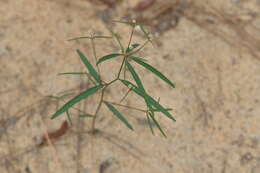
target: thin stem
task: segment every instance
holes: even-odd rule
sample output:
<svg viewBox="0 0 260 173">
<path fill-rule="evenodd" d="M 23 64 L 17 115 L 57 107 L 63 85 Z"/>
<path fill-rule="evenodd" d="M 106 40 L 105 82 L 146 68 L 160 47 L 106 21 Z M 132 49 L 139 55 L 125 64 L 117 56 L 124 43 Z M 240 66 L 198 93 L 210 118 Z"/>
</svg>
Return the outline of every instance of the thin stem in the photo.
<svg viewBox="0 0 260 173">
<path fill-rule="evenodd" d="M 122 71 L 123 65 L 124 65 L 126 60 L 126 56 L 125 55 L 122 63 L 120 67 L 120 69 L 117 76 L 117 79 L 119 79 L 121 71 Z"/>
<path fill-rule="evenodd" d="M 125 64 L 124 67 L 124 81 L 126 77 L 126 70 L 127 72 L 126 66 Z"/>
<path fill-rule="evenodd" d="M 121 72 L 126 60 L 127 60 L 127 57 L 134 54 L 135 53 L 136 53 L 142 49 L 149 41 L 147 40 L 140 48 L 135 51 L 128 53 L 125 54 L 124 57 L 123 61 L 120 67 L 120 69 L 118 73 L 117 79 L 119 79 L 120 75 Z M 130 46 L 134 31 L 135 26 L 134 25 L 130 36 L 129 42 L 127 48 L 129 48 L 129 46 Z M 124 71 L 124 75 L 125 77 L 125 73 Z"/>
<path fill-rule="evenodd" d="M 94 81 L 89 73 L 86 73 L 87 76 L 90 81 L 95 85 L 96 85 L 96 82 Z"/>
<path fill-rule="evenodd" d="M 70 115 L 69 110 L 67 110 L 66 113 L 68 120 L 71 126 L 72 126 L 72 121 Z"/>
<path fill-rule="evenodd" d="M 95 65 L 97 62 L 97 58 L 95 46 L 94 40 L 93 36 L 94 38 L 94 35 L 90 36 L 93 37 L 91 39 L 91 43 L 93 51 L 93 53 L 95 60 Z M 97 67 L 99 75 L 100 74 L 100 70 L 98 66 Z"/>
<path fill-rule="evenodd" d="M 92 131 L 92 135 L 93 134 L 95 133 L 95 124 L 97 116 L 98 113 L 100 109 L 103 102 L 104 94 L 106 87 L 102 90 L 102 91 L 100 100 L 97 108 L 93 117 L 92 124 L 92 129 L 91 127 Z"/>
<path fill-rule="evenodd" d="M 122 55 L 123 53 L 124 55 L 124 48 L 122 44 L 118 35 L 111 30 L 110 31 L 112 34 L 116 39 L 116 40 L 118 43 L 120 47 Z"/>
<path fill-rule="evenodd" d="M 150 118 L 148 112 L 146 112 L 147 120 L 151 131 L 154 136 L 154 134 L 153 127 L 152 127 Z"/>
<path fill-rule="evenodd" d="M 127 97 L 131 90 L 131 87 L 120 101 L 120 103 Z"/>
<path fill-rule="evenodd" d="M 130 37 L 127 48 L 128 49 L 131 43 L 134 31 L 135 28 L 135 24 L 132 28 L 131 34 Z"/>
<path fill-rule="evenodd" d="M 118 80 L 120 79 L 118 78 L 115 79 L 110 82 L 106 84 L 108 86 L 117 81 Z"/>
</svg>

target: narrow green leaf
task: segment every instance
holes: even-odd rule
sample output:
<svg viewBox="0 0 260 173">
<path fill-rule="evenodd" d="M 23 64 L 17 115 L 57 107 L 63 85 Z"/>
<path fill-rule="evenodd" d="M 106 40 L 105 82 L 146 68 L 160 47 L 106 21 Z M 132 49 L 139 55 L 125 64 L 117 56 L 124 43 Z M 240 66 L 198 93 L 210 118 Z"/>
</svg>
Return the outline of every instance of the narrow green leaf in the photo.
<svg viewBox="0 0 260 173">
<path fill-rule="evenodd" d="M 148 32 L 144 29 L 143 24 L 138 23 L 138 25 L 143 33 L 144 33 L 145 37 L 149 40 L 150 43 L 152 43 L 151 38 Z"/>
<path fill-rule="evenodd" d="M 130 63 L 126 60 L 125 63 L 130 72 L 136 83 L 139 88 L 144 92 L 145 92 L 145 90 L 141 81 L 139 77 Z"/>
<path fill-rule="evenodd" d="M 148 113 L 157 127 L 160 131 L 164 137 L 168 137 L 166 135 L 159 124 L 155 118 L 153 113 L 149 112 Z"/>
<path fill-rule="evenodd" d="M 149 126 L 150 129 L 153 135 L 154 135 L 153 126 L 150 119 L 148 112 L 146 112 L 147 119 Z"/>
<path fill-rule="evenodd" d="M 130 58 L 136 62 L 137 63 L 141 65 L 147 69 L 148 70 L 152 72 L 157 76 L 167 83 L 168 84 L 174 88 L 175 88 L 175 84 L 172 82 L 160 72 L 156 69 L 150 65 L 144 62 L 138 58 L 137 58 L 133 56 L 128 57 Z"/>
<path fill-rule="evenodd" d="M 139 95 L 144 98 L 145 101 L 148 108 L 152 110 L 152 105 L 149 104 L 149 103 L 143 95 L 147 95 L 145 90 L 141 82 L 141 81 L 135 71 L 133 69 L 131 70 L 132 72 L 133 74 L 131 75 L 135 76 L 136 84 L 137 82 L 141 93 Z M 126 80 L 121 81 L 127 86 L 128 86 L 131 91 L 132 89 L 132 87 L 136 87 L 137 86 L 133 86 L 132 83 Z M 130 68 L 131 69 L 131 65 Z"/>
<path fill-rule="evenodd" d="M 144 95 L 146 92 L 142 83 L 139 77 L 132 66 L 127 60 L 125 63 L 130 72 L 134 79 L 137 85 L 143 93 Z M 149 107 L 149 103 L 144 97 L 147 107 Z"/>
<path fill-rule="evenodd" d="M 114 38 L 111 36 L 94 36 L 92 37 L 96 39 L 97 38 L 106 38 L 104 39 L 110 38 Z"/>
<path fill-rule="evenodd" d="M 100 86 L 97 86 L 90 88 L 76 96 L 70 100 L 65 104 L 57 111 L 52 115 L 51 119 L 57 118 L 60 115 L 66 111 L 71 107 L 83 99 L 94 93 L 104 87 L 102 85 L 98 85 Z"/>
<path fill-rule="evenodd" d="M 124 80 L 120 80 L 122 83 L 128 87 L 132 87 L 132 90 L 139 95 L 144 98 L 145 101 L 149 103 L 149 104 L 153 106 L 161 112 L 166 116 L 174 121 L 176 121 L 172 115 L 162 106 L 155 100 L 145 92 L 144 92 L 139 88 L 135 85 L 130 82 L 131 81 Z"/>
<path fill-rule="evenodd" d="M 128 53 L 135 49 L 136 48 L 140 46 L 140 44 L 136 43 L 134 44 L 132 44 L 128 49 L 127 47 L 126 53 Z"/>
<path fill-rule="evenodd" d="M 112 36 L 92 36 L 94 37 L 88 36 L 85 36 L 81 37 L 77 37 L 67 40 L 70 41 L 82 39 L 90 39 L 103 38 L 107 38 L 105 39 L 110 38 L 112 38 Z"/>
<path fill-rule="evenodd" d="M 119 35 L 111 30 L 110 31 L 111 33 L 118 43 L 120 47 L 121 51 L 121 53 L 125 53 L 123 52 L 125 51 L 123 46 L 120 40 L 121 39 L 120 35 Z"/>
<path fill-rule="evenodd" d="M 52 99 L 61 99 L 57 96 L 49 95 L 51 96 L 45 96 Z"/>
<path fill-rule="evenodd" d="M 130 57 L 132 60 L 132 57 L 140 60 L 141 61 L 148 61 L 146 59 L 138 57 L 132 56 L 127 56 Z"/>
<path fill-rule="evenodd" d="M 174 117 L 162 106 L 155 100 L 150 96 L 148 95 L 144 96 L 147 97 L 147 101 L 161 112 L 169 118 L 173 120 L 174 121 L 176 121 Z"/>
<path fill-rule="evenodd" d="M 129 129 L 133 130 L 133 128 L 129 123 L 125 117 L 119 112 L 118 111 L 114 106 L 106 102 L 105 103 L 106 105 L 112 113 L 120 119 Z"/>
<path fill-rule="evenodd" d="M 63 99 L 65 97 L 73 95 L 75 93 L 68 93 L 64 94 L 60 96 L 53 96 L 51 95 L 46 97 L 53 99 Z"/>
<path fill-rule="evenodd" d="M 125 64 L 124 63 L 123 69 L 124 71 L 123 78 L 125 81 L 126 77 L 127 69 Z"/>
<path fill-rule="evenodd" d="M 85 72 L 66 72 L 62 73 L 58 73 L 58 75 L 84 75 L 88 73 Z"/>
<path fill-rule="evenodd" d="M 92 37 L 88 36 L 84 36 L 82 37 L 77 37 L 67 40 L 70 41 L 82 39 L 92 39 Z"/>
<path fill-rule="evenodd" d="M 87 114 L 80 114 L 79 117 L 82 118 L 89 118 L 93 117 L 93 115 Z"/>
<path fill-rule="evenodd" d="M 112 58 L 123 55 L 118 53 L 112 53 L 114 54 L 109 54 L 100 58 L 96 64 L 96 65 L 100 64 L 100 63 Z"/>
<path fill-rule="evenodd" d="M 160 110 L 156 109 L 152 109 L 153 112 L 160 112 Z M 170 111 L 174 109 L 169 108 L 165 108 L 165 110 Z"/>
<path fill-rule="evenodd" d="M 92 65 L 91 64 L 83 53 L 79 50 L 77 50 L 78 55 L 79 53 L 80 58 L 85 65 L 89 72 L 94 78 L 96 81 L 96 82 L 101 83 L 101 80 L 99 75 Z"/>
</svg>

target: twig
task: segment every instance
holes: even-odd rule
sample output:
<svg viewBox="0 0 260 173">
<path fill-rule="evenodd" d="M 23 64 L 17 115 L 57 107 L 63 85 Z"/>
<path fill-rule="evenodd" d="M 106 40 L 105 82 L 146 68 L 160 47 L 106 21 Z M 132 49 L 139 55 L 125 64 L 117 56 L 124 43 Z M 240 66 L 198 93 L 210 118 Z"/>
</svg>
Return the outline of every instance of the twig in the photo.
<svg viewBox="0 0 260 173">
<path fill-rule="evenodd" d="M 59 157 L 57 152 L 52 142 L 48 133 L 46 125 L 44 121 L 40 115 L 40 120 L 43 125 L 44 131 L 46 135 L 47 143 L 50 145 L 52 154 L 55 162 L 58 167 L 59 171 L 64 173 L 65 171 L 63 169 L 62 164 Z"/>
<path fill-rule="evenodd" d="M 49 143 L 46 142 L 48 142 L 48 138 L 52 140 L 56 139 L 62 136 L 66 133 L 69 128 L 67 120 L 65 120 L 62 124 L 59 129 L 53 132 L 49 133 L 45 134 L 47 135 L 42 136 L 42 140 L 40 144 L 37 145 L 40 147 L 41 147 Z"/>
</svg>

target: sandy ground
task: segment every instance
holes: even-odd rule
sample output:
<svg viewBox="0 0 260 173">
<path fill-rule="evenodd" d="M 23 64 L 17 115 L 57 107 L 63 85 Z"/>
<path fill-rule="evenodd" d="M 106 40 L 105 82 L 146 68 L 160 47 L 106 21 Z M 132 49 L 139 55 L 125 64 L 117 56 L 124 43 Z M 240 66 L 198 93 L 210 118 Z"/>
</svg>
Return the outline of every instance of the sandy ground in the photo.
<svg viewBox="0 0 260 173">
<path fill-rule="evenodd" d="M 121 123 L 103 106 L 96 125 L 100 132 L 93 136 L 87 133 L 90 129 L 90 119 L 79 120 L 77 111 L 71 111 L 73 124 L 65 134 L 56 140 L 52 140 L 52 145 L 38 147 L 40 137 L 48 131 L 52 131 L 58 128 L 66 116 L 53 120 L 49 118 L 62 103 L 43 97 L 72 89 L 75 94 L 91 86 L 87 79 L 77 76 L 57 76 L 57 72 L 84 71 L 84 67 L 74 50 L 80 49 L 93 60 L 91 45 L 88 40 L 69 42 L 65 40 L 73 37 L 87 35 L 93 31 L 98 34 L 108 35 L 109 20 L 121 18 L 127 14 L 137 15 L 130 10 L 139 1 L 123 2 L 112 9 L 83 0 L 72 1 L 66 0 L 18 0 L 0 0 L 0 126 L 0 173 L 7 173 L 128 173 L 256 173 L 260 172 L 260 133 L 259 129 L 260 119 L 260 60 L 259 55 L 260 2 L 256 0 L 202 0 L 173 7 L 175 10 L 169 18 L 156 20 L 162 27 L 153 30 L 158 37 L 154 45 L 147 46 L 140 54 L 177 84 L 174 90 L 145 70 L 135 66 L 143 81 L 148 92 L 156 98 L 161 97 L 160 102 L 174 109 L 173 114 L 177 121 L 173 122 L 159 114 L 158 119 L 167 134 L 168 138 L 164 139 L 157 129 L 155 137 L 151 134 L 143 113 L 127 109 L 120 109 L 134 126 L 134 132 L 130 131 Z M 115 41 L 96 40 L 98 57 L 119 50 Z M 102 65 L 102 72 L 109 80 L 114 77 L 113 71 L 121 64 L 119 59 Z M 80 103 L 76 107 L 92 113 L 96 107 L 98 94 Z M 121 86 L 109 89 L 106 99 L 118 101 L 125 91 Z M 116 23 L 113 29 L 121 33 L 124 45 L 129 37 L 129 27 Z M 132 93 L 125 104 L 142 108 L 145 104 Z M 134 42 L 143 42 L 144 38 L 139 31 L 134 35 Z M 173 25 L 167 25 L 170 19 L 177 19 Z"/>
</svg>

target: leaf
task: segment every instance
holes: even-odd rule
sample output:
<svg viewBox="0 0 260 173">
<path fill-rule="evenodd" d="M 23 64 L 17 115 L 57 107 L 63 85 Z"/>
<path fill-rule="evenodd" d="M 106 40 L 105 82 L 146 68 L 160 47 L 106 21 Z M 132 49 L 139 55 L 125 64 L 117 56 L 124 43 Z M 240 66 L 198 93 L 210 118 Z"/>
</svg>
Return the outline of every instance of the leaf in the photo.
<svg viewBox="0 0 260 173">
<path fill-rule="evenodd" d="M 120 47 L 121 51 L 121 53 L 125 53 L 123 52 L 125 51 L 123 46 L 120 40 L 121 39 L 120 35 L 119 35 L 111 30 L 109 30 L 118 43 Z"/>
<path fill-rule="evenodd" d="M 103 88 L 103 85 L 98 85 L 100 86 L 97 86 L 90 88 L 76 96 L 70 100 L 65 104 L 57 111 L 53 115 L 51 118 L 52 119 L 56 118 L 60 115 L 66 111 L 71 107 L 83 99 L 87 97 L 92 94 L 93 94 L 100 89 Z"/>
<path fill-rule="evenodd" d="M 89 36 L 86 36 L 82 37 L 77 37 L 67 40 L 70 41 L 82 39 L 90 39 L 103 38 L 112 38 L 112 36 L 92 36 L 94 37 Z"/>
<path fill-rule="evenodd" d="M 88 73 L 85 72 L 66 72 L 62 73 L 58 73 L 58 75 L 83 75 Z"/>
<path fill-rule="evenodd" d="M 134 79 L 138 87 L 144 92 L 145 92 L 145 90 L 141 81 L 139 77 L 132 66 L 128 61 L 125 61 L 125 63 L 130 72 Z"/>
<path fill-rule="evenodd" d="M 174 117 L 161 105 L 155 100 L 150 96 L 148 95 L 144 96 L 147 97 L 147 101 L 161 112 L 169 118 L 173 120 L 174 121 L 176 121 Z"/>
<path fill-rule="evenodd" d="M 88 36 L 84 36 L 82 37 L 77 37 L 67 40 L 70 41 L 82 39 L 92 39 L 92 37 Z"/>
<path fill-rule="evenodd" d="M 92 38 L 96 39 L 97 38 L 114 38 L 111 36 L 93 36 Z"/>
<path fill-rule="evenodd" d="M 129 47 L 127 48 L 126 53 L 128 53 L 135 49 L 136 48 L 140 46 L 140 44 L 136 43 L 134 44 L 133 44 Z"/>
<path fill-rule="evenodd" d="M 87 114 L 80 114 L 79 117 L 82 118 L 88 118 L 93 117 L 93 115 Z"/>
<path fill-rule="evenodd" d="M 146 112 L 147 120 L 151 131 L 154 136 L 153 126 L 150 119 L 148 112 Z"/>
<path fill-rule="evenodd" d="M 150 43 L 152 43 L 151 38 L 149 35 L 149 33 L 145 31 L 145 30 L 143 26 L 143 24 L 138 23 L 138 25 L 143 33 L 144 33 L 145 37 L 148 39 Z"/>
<path fill-rule="evenodd" d="M 130 82 L 126 80 L 121 80 L 123 79 L 119 80 L 125 85 L 128 87 L 132 87 L 132 90 L 142 97 L 143 97 L 145 101 L 149 103 L 149 104 L 153 106 L 161 112 L 166 116 L 174 121 L 176 121 L 172 115 L 162 106 L 159 103 L 146 93 L 144 92 L 139 88 Z"/>
<path fill-rule="evenodd" d="M 153 112 L 160 112 L 160 110 L 156 109 L 152 109 Z M 165 108 L 165 110 L 169 111 L 173 110 L 170 108 Z"/>
<path fill-rule="evenodd" d="M 141 65 L 147 69 L 148 70 L 152 72 L 157 76 L 167 83 L 168 84 L 174 88 L 175 88 L 175 84 L 172 82 L 160 72 L 156 69 L 150 65 L 144 62 L 140 59 L 133 56 L 129 56 L 129 58 L 130 58 L 136 62 L 137 63 Z"/>
<path fill-rule="evenodd" d="M 111 112 L 113 112 L 113 114 L 119 118 L 129 129 L 133 130 L 133 128 L 129 123 L 125 117 L 119 112 L 118 111 L 114 106 L 106 102 L 105 103 L 107 107 L 108 107 Z"/>
<path fill-rule="evenodd" d="M 123 55 L 118 53 L 112 53 L 114 54 L 109 54 L 100 58 L 96 64 L 96 65 L 100 64 L 100 63 L 112 58 Z"/>
<path fill-rule="evenodd" d="M 148 113 L 157 127 L 160 131 L 164 137 L 168 137 L 166 135 L 159 124 L 155 118 L 153 113 L 149 112 Z"/>
<path fill-rule="evenodd" d="M 139 77 L 132 66 L 128 61 L 124 62 L 126 63 L 126 65 L 134 79 L 137 85 L 145 95 L 146 92 L 141 81 Z M 147 105 L 148 108 L 149 106 L 149 104 L 145 98 L 145 101 Z"/>
<path fill-rule="evenodd" d="M 63 99 L 65 97 L 73 95 L 75 93 L 66 93 L 66 94 L 59 96 L 53 96 L 51 95 L 46 97 L 53 99 Z"/>
<path fill-rule="evenodd" d="M 148 61 L 146 59 L 138 57 L 133 56 L 127 56 L 130 57 L 132 60 L 132 57 L 133 57 L 140 60 L 141 61 Z"/>
<path fill-rule="evenodd" d="M 96 82 L 101 83 L 101 80 L 99 75 L 92 65 L 91 64 L 83 53 L 79 50 L 77 50 L 78 55 L 79 53 L 80 58 L 85 65 L 89 72 L 94 78 L 96 81 Z"/>
</svg>

